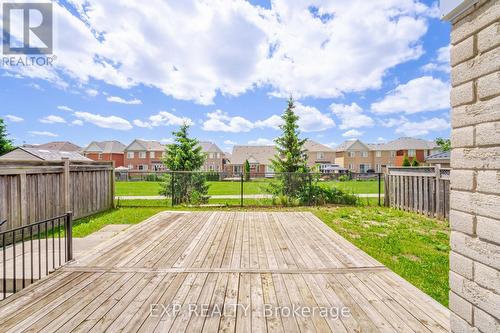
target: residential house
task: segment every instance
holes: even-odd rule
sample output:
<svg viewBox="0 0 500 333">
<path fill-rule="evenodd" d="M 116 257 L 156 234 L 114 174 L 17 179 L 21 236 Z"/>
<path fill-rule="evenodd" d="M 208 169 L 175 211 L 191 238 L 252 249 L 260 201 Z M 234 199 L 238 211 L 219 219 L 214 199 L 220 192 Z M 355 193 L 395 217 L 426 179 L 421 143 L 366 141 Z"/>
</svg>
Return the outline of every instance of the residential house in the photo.
<svg viewBox="0 0 500 333">
<path fill-rule="evenodd" d="M 71 142 L 67 141 L 52 141 L 54 142 L 50 142 L 43 144 L 27 144 L 23 145 L 23 147 L 30 148 L 35 148 L 54 151 L 75 152 L 81 152 L 83 148 Z"/>
<path fill-rule="evenodd" d="M 54 150 L 36 148 L 30 147 L 18 147 L 12 151 L 1 156 L 0 155 L 0 160 L 10 160 L 33 161 L 60 161 L 65 158 L 67 158 L 72 161 L 92 161 L 92 160 L 74 151 L 70 151 L 70 152 Z"/>
<path fill-rule="evenodd" d="M 271 165 L 271 161 L 277 152 L 275 146 L 259 146 L 235 145 L 231 154 L 229 162 L 225 166 L 225 172 L 234 173 L 238 174 L 243 172 L 245 161 L 248 161 L 250 165 L 250 175 L 253 177 L 264 176 L 267 174 L 274 172 Z"/>
<path fill-rule="evenodd" d="M 348 140 L 335 148 L 336 153 L 335 163 L 340 165 L 352 172 L 364 173 L 370 170 L 377 172 L 383 172 L 387 166 L 401 166 L 405 155 L 411 160 L 415 159 L 420 163 L 425 163 L 425 157 L 438 151 L 438 146 L 433 142 L 415 138 L 404 137 L 386 143 L 378 144 L 367 144 L 359 140 Z"/>
<path fill-rule="evenodd" d="M 164 171 L 165 167 L 162 160 L 165 154 L 166 147 L 157 141 L 149 141 L 136 139 L 124 149 L 124 166 L 130 170 L 139 171 Z"/>
<path fill-rule="evenodd" d="M 126 146 L 122 143 L 118 141 L 112 140 L 114 141 L 104 141 L 100 142 L 96 141 L 92 141 L 88 146 L 83 149 L 83 155 L 95 161 L 114 161 L 115 167 L 124 167 L 124 150 Z"/>
<path fill-rule="evenodd" d="M 319 143 L 312 140 L 306 140 L 304 147 L 306 151 L 307 159 L 307 163 L 308 167 L 312 168 L 319 165 L 319 169 L 318 171 L 322 172 L 324 168 L 328 168 L 335 163 L 335 151 L 331 148 L 325 145 Z"/>
<path fill-rule="evenodd" d="M 426 157 L 425 162 L 430 165 L 437 166 L 443 168 L 450 168 L 450 151 L 446 151 L 444 152 L 440 152 L 430 155 Z"/>
<path fill-rule="evenodd" d="M 204 141 L 200 141 L 199 143 L 203 151 L 206 155 L 206 159 L 202 168 L 203 171 L 223 171 L 226 160 L 224 152 L 214 143 Z"/>
</svg>

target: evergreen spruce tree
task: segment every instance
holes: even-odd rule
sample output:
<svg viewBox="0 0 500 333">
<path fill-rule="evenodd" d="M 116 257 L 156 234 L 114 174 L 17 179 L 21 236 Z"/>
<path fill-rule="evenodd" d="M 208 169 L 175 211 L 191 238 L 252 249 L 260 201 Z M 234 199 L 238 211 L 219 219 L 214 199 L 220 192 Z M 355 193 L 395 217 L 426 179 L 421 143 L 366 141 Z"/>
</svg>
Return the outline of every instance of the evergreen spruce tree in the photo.
<svg viewBox="0 0 500 333">
<path fill-rule="evenodd" d="M 250 164 L 248 160 L 245 160 L 244 169 L 244 175 L 246 181 L 250 180 Z"/>
<path fill-rule="evenodd" d="M 273 170 L 279 174 L 280 183 L 273 187 L 274 195 L 283 196 L 288 205 L 296 199 L 302 200 L 308 196 L 309 184 L 307 161 L 304 146 L 307 139 L 299 139 L 300 133 L 298 123 L 299 117 L 294 113 L 295 103 L 292 97 L 290 97 L 285 111 L 281 118 L 285 121 L 280 127 L 282 134 L 275 140 L 277 152 L 274 159 L 271 161 Z"/>
<path fill-rule="evenodd" d="M 411 166 L 411 163 L 407 155 L 404 155 L 404 160 L 403 158 L 402 166 L 408 167 Z"/>
<path fill-rule="evenodd" d="M 9 152 L 14 149 L 12 142 L 8 137 L 6 126 L 3 119 L 1 117 L 0 119 L 0 156 L 5 154 Z"/>
<path fill-rule="evenodd" d="M 285 121 L 280 127 L 282 131 L 282 135 L 275 140 L 277 146 L 276 148 L 278 153 L 272 161 L 272 166 L 275 172 L 285 173 L 304 172 L 308 171 L 304 145 L 307 139 L 300 139 L 299 137 L 300 133 L 298 123 L 299 117 L 294 113 L 295 103 L 291 96 L 288 101 L 288 106 L 281 118 Z"/>
<path fill-rule="evenodd" d="M 166 151 L 166 155 L 164 159 L 164 163 L 168 170 L 174 172 L 166 177 L 161 187 L 160 194 L 171 196 L 174 203 L 201 203 L 207 201 L 208 186 L 206 183 L 205 175 L 192 171 L 199 171 L 203 165 L 206 157 L 199 144 L 198 140 L 189 137 L 188 133 L 189 125 L 183 124 L 179 130 L 172 133 L 174 137 L 174 143 L 168 145 Z"/>
<path fill-rule="evenodd" d="M 415 157 L 412 161 L 412 167 L 418 167 L 419 165 L 419 163 L 417 159 Z"/>
</svg>

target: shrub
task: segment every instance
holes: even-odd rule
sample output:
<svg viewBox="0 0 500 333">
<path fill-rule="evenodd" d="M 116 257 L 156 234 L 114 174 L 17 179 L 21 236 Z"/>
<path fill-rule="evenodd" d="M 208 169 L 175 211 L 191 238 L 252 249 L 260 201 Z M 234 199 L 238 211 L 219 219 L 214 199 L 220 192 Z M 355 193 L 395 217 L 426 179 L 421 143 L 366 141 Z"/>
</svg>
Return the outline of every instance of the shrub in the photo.
<svg viewBox="0 0 500 333">
<path fill-rule="evenodd" d="M 412 161 L 412 167 L 418 167 L 419 165 L 419 163 L 417 159 L 415 157 Z"/>
<path fill-rule="evenodd" d="M 161 181 L 162 179 L 158 174 L 154 173 L 149 173 L 151 174 L 147 174 L 145 178 L 145 181 L 156 182 Z"/>
<path fill-rule="evenodd" d="M 342 175 L 338 177 L 338 181 L 343 182 L 351 180 L 349 179 L 351 178 L 347 175 Z"/>
<path fill-rule="evenodd" d="M 406 167 L 410 167 L 411 165 L 411 163 L 407 155 L 404 155 L 404 160 L 403 158 L 402 166 Z"/>
</svg>

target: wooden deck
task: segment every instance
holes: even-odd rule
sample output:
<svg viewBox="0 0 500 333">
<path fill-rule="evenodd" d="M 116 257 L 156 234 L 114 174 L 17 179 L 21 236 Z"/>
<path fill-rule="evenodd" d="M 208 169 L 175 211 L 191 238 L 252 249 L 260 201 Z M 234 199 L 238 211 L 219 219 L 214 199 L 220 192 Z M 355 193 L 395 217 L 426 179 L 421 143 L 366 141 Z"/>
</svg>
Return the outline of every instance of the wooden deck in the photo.
<svg viewBox="0 0 500 333">
<path fill-rule="evenodd" d="M 127 230 L 80 259 L 0 303 L 0 332 L 30 331 L 35 332 L 153 332 L 340 332 L 447 332 L 449 328 L 449 314 L 448 310 L 334 232 L 310 213 L 199 212 L 195 213 L 165 212 Z"/>
</svg>

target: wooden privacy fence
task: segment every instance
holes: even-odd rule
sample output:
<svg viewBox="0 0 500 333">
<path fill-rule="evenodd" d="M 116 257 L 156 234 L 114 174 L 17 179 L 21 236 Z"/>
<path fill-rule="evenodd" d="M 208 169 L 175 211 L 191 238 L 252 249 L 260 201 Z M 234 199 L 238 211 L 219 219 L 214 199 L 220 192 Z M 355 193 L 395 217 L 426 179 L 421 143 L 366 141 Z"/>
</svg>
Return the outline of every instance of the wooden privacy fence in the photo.
<svg viewBox="0 0 500 333">
<path fill-rule="evenodd" d="M 0 221 L 8 220 L 0 228 L 0 232 L 54 217 L 72 211 L 75 218 L 87 216 L 113 207 L 114 201 L 114 191 L 113 162 L 80 162 L 65 160 L 61 161 L 0 161 Z"/>
<path fill-rule="evenodd" d="M 450 169 L 442 169 L 438 167 L 388 167 L 385 177 L 385 205 L 403 210 L 415 212 L 440 219 L 447 218 L 449 214 L 450 184 L 449 177 L 450 173 Z"/>
</svg>

